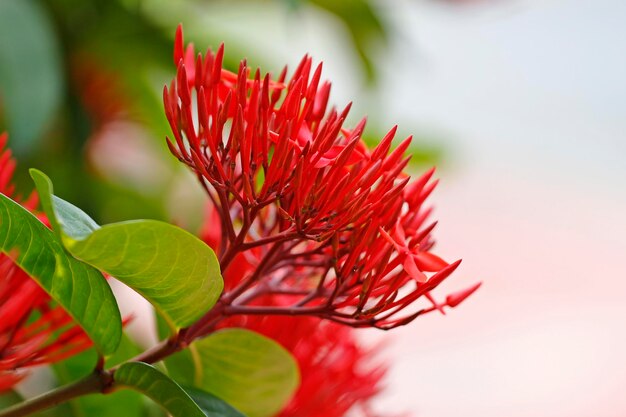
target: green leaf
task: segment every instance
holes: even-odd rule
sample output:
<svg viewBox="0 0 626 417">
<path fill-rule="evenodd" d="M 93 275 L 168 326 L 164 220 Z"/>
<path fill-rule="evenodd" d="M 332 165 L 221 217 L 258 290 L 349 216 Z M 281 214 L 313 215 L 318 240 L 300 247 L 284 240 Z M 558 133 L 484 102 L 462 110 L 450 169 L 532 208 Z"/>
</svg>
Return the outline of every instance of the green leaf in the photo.
<svg viewBox="0 0 626 417">
<path fill-rule="evenodd" d="M 266 417 L 273 416 L 281 410 L 292 396 L 299 384 L 299 373 L 297 363 L 290 353 L 273 340 L 251 331 L 235 328 L 222 330 L 192 344 L 189 349 L 174 355 L 165 362 L 171 376 L 184 385 L 192 385 L 216 395 L 250 417 Z M 186 371 L 190 366 L 180 366 L 185 361 L 195 363 L 196 374 Z"/>
<path fill-rule="evenodd" d="M 211 248 L 190 233 L 167 223 L 153 220 L 138 220 L 111 224 L 100 227 L 84 211 L 53 195 L 52 183 L 46 175 L 32 168 L 31 175 L 35 183 L 44 209 L 65 247 L 73 256 L 113 276 L 133 289 L 150 301 L 172 328 L 187 327 L 204 315 L 215 303 L 224 288 L 217 259 Z"/>
<path fill-rule="evenodd" d="M 18 204 L 4 195 L 0 195 L 0 239 L 2 252 L 9 254 L 14 257 L 16 264 L 37 281 L 50 296 L 62 306 L 84 330 L 102 354 L 108 354 L 115 351 L 121 339 L 122 329 L 120 313 L 111 289 L 99 271 L 67 255 L 62 246 L 51 231 L 29 212 Z"/>
<path fill-rule="evenodd" d="M 1 393 L 0 394 L 0 410 L 8 407 L 23 401 L 23 398 L 18 394 L 14 391 L 9 391 Z"/>
<path fill-rule="evenodd" d="M 63 89 L 63 81 L 59 46 L 57 40 L 57 36 L 41 2 L 30 0 L 1 0 L 0 5 L 0 77 L 0 100 L 3 104 L 2 108 L 11 134 L 11 148 L 19 154 L 29 152 L 36 149 L 45 129 L 49 125 L 60 102 Z"/>
<path fill-rule="evenodd" d="M 205 391 L 190 387 L 184 387 L 184 389 L 204 412 L 207 417 L 246 417 L 246 416 L 221 399 L 212 394 Z"/>
<path fill-rule="evenodd" d="M 120 388 L 129 388 L 140 392 L 152 399 L 166 410 L 174 417 L 205 417 L 205 413 L 202 410 L 184 390 L 174 381 L 150 365 L 140 362 L 131 362 L 122 365 L 114 374 L 115 383 L 114 386 Z"/>
</svg>

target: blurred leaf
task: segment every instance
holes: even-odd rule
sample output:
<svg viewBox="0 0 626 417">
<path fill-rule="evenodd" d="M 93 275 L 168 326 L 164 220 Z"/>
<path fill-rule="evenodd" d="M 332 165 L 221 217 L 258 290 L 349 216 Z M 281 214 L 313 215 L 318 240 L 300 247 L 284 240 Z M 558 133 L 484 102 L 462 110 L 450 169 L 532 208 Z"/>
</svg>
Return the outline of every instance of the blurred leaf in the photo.
<svg viewBox="0 0 626 417">
<path fill-rule="evenodd" d="M 148 218 L 160 220 L 164 220 L 169 217 L 163 207 L 163 202 L 160 195 L 148 195 L 140 194 L 133 190 L 128 188 L 124 188 L 122 184 L 107 181 L 103 179 L 98 181 L 95 180 L 91 182 L 94 195 L 92 200 L 96 209 L 99 210 L 99 217 L 103 223 L 117 222 L 125 219 L 140 218 Z M 168 190 L 164 186 L 163 194 Z"/>
<path fill-rule="evenodd" d="M 163 112 L 162 97 L 162 88 L 171 76 L 168 72 L 172 58 L 172 45 L 171 36 L 147 19 L 142 12 L 143 6 L 130 4 L 126 1 L 47 0 L 49 6 L 64 29 L 69 57 L 74 64 L 87 63 L 99 70 L 99 74 L 111 79 L 110 91 L 103 93 L 93 90 L 92 95 L 102 94 L 106 98 L 118 100 L 125 109 L 127 119 L 141 123 L 148 130 L 154 133 L 159 140 L 154 141 L 165 155 L 168 149 L 164 145 L 164 136 L 170 130 Z"/>
<path fill-rule="evenodd" d="M 0 410 L 6 408 L 10 406 L 18 403 L 22 401 L 23 399 L 21 396 L 14 391 L 10 391 L 0 394 Z"/>
<path fill-rule="evenodd" d="M 17 154 L 34 152 L 41 140 L 45 129 L 50 123 L 61 100 L 63 85 L 61 62 L 56 34 L 40 3 L 32 0 L 1 0 L 0 5 L 0 78 L 0 98 L 2 102 L 7 124 L 11 134 L 11 147 Z"/>
<path fill-rule="evenodd" d="M 93 349 L 89 349 L 52 365 L 52 368 L 58 380 L 59 384 L 67 384 L 73 382 L 90 374 L 95 368 L 98 358 L 97 352 Z"/>
<path fill-rule="evenodd" d="M 387 32 L 383 21 L 372 6 L 368 0 L 308 0 L 313 4 L 337 16 L 346 26 L 352 37 L 353 42 L 360 57 L 366 74 L 369 81 L 374 81 L 376 74 L 376 69 L 374 61 L 374 54 L 378 51 L 372 46 L 386 42 L 387 38 Z"/>
<path fill-rule="evenodd" d="M 100 272 L 88 265 L 68 256 L 63 248 L 52 232 L 32 214 L 9 198 L 0 194 L 0 233 L 1 251 L 14 256 L 16 264 L 37 281 L 74 319 L 83 329 L 101 352 L 107 354 L 114 352 L 119 344 L 122 331 L 120 312 L 110 287 Z"/>
<path fill-rule="evenodd" d="M 210 247 L 193 235 L 175 226 L 163 222 L 151 220 L 139 220 L 110 224 L 100 227 L 82 210 L 53 195 L 52 183 L 46 175 L 32 168 L 31 172 L 44 209 L 55 231 L 61 238 L 66 249 L 75 257 L 113 276 L 136 291 L 153 304 L 173 328 L 185 327 L 195 322 L 215 304 L 223 288 L 223 284 L 217 259 Z"/>
<path fill-rule="evenodd" d="M 174 355 L 165 362 L 171 376 L 184 385 L 192 385 L 216 395 L 243 412 L 250 417 L 271 417 L 282 409 L 292 396 L 299 384 L 299 373 L 297 363 L 290 353 L 273 340 L 251 331 L 233 328 L 218 331 L 192 344 L 189 349 Z M 195 372 L 190 372 L 195 363 Z"/>
<path fill-rule="evenodd" d="M 179 385 L 171 379 L 150 365 L 140 362 L 131 362 L 122 365 L 115 373 L 115 387 L 122 388 L 129 388 L 142 393 L 147 396 L 160 405 L 174 417 L 206 417 L 205 413 Z"/>
<path fill-rule="evenodd" d="M 106 358 L 105 368 L 109 368 L 120 364 L 131 359 L 139 354 L 143 351 L 134 341 L 125 334 L 124 334 L 122 338 L 121 342 L 118 348 L 115 353 Z"/>
<path fill-rule="evenodd" d="M 75 400 L 76 404 L 75 409 L 75 417 L 91 417 L 95 416 L 100 417 L 143 417 L 145 414 L 145 402 L 141 395 L 136 392 L 130 391 L 119 391 L 106 396 L 99 394 L 95 394 L 84 396 Z"/>
<path fill-rule="evenodd" d="M 281 0 L 286 6 L 293 9 L 298 9 L 296 8 L 300 7 L 304 0 Z"/>
</svg>

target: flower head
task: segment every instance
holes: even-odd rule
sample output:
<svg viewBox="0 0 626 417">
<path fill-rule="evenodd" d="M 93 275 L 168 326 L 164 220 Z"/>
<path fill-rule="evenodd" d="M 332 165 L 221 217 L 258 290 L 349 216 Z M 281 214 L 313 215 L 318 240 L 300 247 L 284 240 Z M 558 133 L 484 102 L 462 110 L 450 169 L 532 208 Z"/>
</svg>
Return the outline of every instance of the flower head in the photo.
<svg viewBox="0 0 626 417">
<path fill-rule="evenodd" d="M 56 362 L 75 354 L 91 346 L 91 342 L 82 330 L 72 322 L 71 318 L 62 308 L 53 305 L 49 297 L 32 278 L 16 265 L 11 257 L 0 253 L 0 392 L 11 388 L 25 376 L 25 369 L 37 365 Z M 9 150 L 5 149 L 7 138 L 6 134 L 0 134 L 0 192 L 5 195 L 14 199 L 25 207 L 33 211 L 37 203 L 37 197 L 34 193 L 25 201 L 14 195 L 14 188 L 10 181 L 16 164 Z M 43 214 L 38 216 L 45 221 Z"/>
<path fill-rule="evenodd" d="M 460 261 L 449 263 L 434 254 L 431 233 L 435 224 L 426 222 L 431 210 L 424 204 L 437 182 L 431 182 L 432 170 L 413 181 L 403 172 L 409 160 L 404 154 L 410 142 L 410 136 L 391 151 L 396 128 L 392 129 L 374 149 L 369 149 L 362 140 L 365 118 L 353 128 L 343 126 L 351 105 L 341 110 L 328 107 L 330 84 L 321 79 L 322 65 L 314 66 L 311 58 L 306 55 L 288 80 L 286 68 L 277 79 L 250 69 L 244 60 L 236 74 L 222 68 L 224 47 L 196 56 L 192 44 L 185 48 L 180 26 L 175 41 L 174 60 L 178 68 L 176 79 L 164 91 L 165 111 L 173 132 L 173 140 L 166 140 L 171 152 L 194 171 L 210 198 L 210 223 L 206 234 L 219 255 L 227 290 L 223 296 L 224 314 L 271 314 L 312 315 L 356 327 L 370 326 L 387 329 L 408 323 L 421 314 L 459 303 L 437 303 L 429 294 L 458 267 Z M 278 294 L 297 295 L 291 306 L 265 306 L 258 303 L 259 297 Z M 431 301 L 431 306 L 411 310 L 407 308 L 421 297 Z"/>
</svg>

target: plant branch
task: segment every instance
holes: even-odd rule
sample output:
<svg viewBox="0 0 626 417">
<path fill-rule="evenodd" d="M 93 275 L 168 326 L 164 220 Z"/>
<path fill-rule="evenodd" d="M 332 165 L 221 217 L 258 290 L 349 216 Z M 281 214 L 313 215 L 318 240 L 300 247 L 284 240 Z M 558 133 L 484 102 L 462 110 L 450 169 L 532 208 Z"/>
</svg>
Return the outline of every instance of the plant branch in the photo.
<svg viewBox="0 0 626 417">
<path fill-rule="evenodd" d="M 244 314 L 242 315 L 286 315 L 290 316 L 303 315 L 316 315 L 325 312 L 325 307 L 323 306 L 308 307 L 296 306 L 289 307 L 281 306 L 277 307 L 271 306 L 241 306 L 234 305 L 224 308 L 224 316 Z"/>
<path fill-rule="evenodd" d="M 112 381 L 112 375 L 108 372 L 105 371 L 101 372 L 95 372 L 84 378 L 73 383 L 64 386 L 10 407 L 0 412 L 0 417 L 22 417 L 60 404 L 83 395 L 104 392 L 109 386 Z"/>
</svg>

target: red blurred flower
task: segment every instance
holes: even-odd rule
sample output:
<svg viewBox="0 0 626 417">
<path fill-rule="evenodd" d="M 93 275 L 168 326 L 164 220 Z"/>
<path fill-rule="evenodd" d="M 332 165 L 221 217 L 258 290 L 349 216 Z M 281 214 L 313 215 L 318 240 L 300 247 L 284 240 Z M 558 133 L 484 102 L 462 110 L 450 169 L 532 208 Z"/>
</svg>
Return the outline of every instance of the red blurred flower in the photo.
<svg viewBox="0 0 626 417">
<path fill-rule="evenodd" d="M 126 96 L 119 76 L 98 62 L 98 58 L 87 53 L 79 53 L 72 57 L 70 64 L 73 86 L 92 124 L 91 128 L 95 136 L 108 123 L 130 118 L 131 103 Z"/>
<path fill-rule="evenodd" d="M 167 140 L 171 152 L 194 171 L 212 201 L 205 238 L 211 241 L 219 256 L 227 288 L 221 299 L 222 315 L 257 315 L 276 314 L 316 316 L 356 327 L 375 327 L 387 329 L 406 324 L 421 314 L 460 303 L 458 295 L 451 303 L 438 304 L 429 293 L 457 268 L 460 260 L 449 264 L 431 252 L 433 244 L 430 234 L 435 224 L 426 223 L 430 210 L 423 205 L 436 183 L 431 182 L 432 170 L 412 182 L 403 171 L 410 158 L 403 155 L 412 138 L 407 138 L 395 150 L 390 151 L 396 128 L 392 129 L 372 151 L 361 140 L 365 119 L 353 129 L 343 127 L 350 105 L 340 112 L 327 106 L 331 84 L 321 81 L 321 64 L 314 69 L 311 58 L 305 57 L 288 81 L 286 68 L 276 80 L 255 70 L 252 74 L 244 60 L 235 74 L 222 68 L 223 46 L 216 51 L 196 56 L 192 45 L 185 47 L 180 26 L 175 40 L 174 61 L 178 65 L 177 78 L 164 91 L 165 111 L 173 132 L 174 141 Z M 263 305 L 258 302 L 264 295 L 292 295 L 292 305 Z M 431 306 L 406 310 L 423 296 L 432 302 Z M 202 334 L 203 330 L 196 327 L 191 334 Z"/>
<path fill-rule="evenodd" d="M 0 392 L 10 389 L 26 375 L 25 368 L 58 361 L 75 354 L 91 346 L 91 342 L 81 329 L 73 323 L 71 317 L 60 308 L 53 305 L 49 297 L 30 276 L 18 267 L 9 256 L 0 253 Z M 16 165 L 9 150 L 6 148 L 7 134 L 0 134 L 0 192 L 17 201 L 32 212 L 37 204 L 37 196 L 33 193 L 27 200 L 22 202 L 19 197 L 14 196 L 14 188 L 10 181 Z"/>
</svg>

